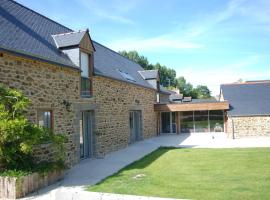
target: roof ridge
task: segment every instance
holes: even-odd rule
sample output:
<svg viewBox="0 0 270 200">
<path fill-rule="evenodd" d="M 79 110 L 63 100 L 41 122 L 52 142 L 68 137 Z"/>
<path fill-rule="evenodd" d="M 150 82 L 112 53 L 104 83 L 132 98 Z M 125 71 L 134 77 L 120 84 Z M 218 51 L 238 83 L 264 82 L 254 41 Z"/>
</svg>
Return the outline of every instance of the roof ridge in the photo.
<svg viewBox="0 0 270 200">
<path fill-rule="evenodd" d="M 87 32 L 88 29 L 84 30 L 73 31 L 64 33 L 56 34 L 51 35 L 53 36 L 60 36 L 72 34 L 78 33 Z"/>
<path fill-rule="evenodd" d="M 270 81 L 266 81 L 262 82 L 258 81 L 259 82 L 250 82 L 236 83 L 225 83 L 220 85 L 222 86 L 225 85 L 223 86 L 228 85 L 245 85 L 260 84 L 269 84 L 270 82 Z"/>
<path fill-rule="evenodd" d="M 114 53 L 119 55 L 129 61 L 134 63 L 138 65 L 143 69 L 145 69 L 143 67 L 136 62 L 128 58 L 113 50 L 108 47 L 107 47 L 104 45 L 100 43 L 93 40 L 93 42 L 94 42 L 103 47 L 113 52 Z M 142 69 L 141 71 L 143 71 Z"/>
<path fill-rule="evenodd" d="M 143 70 L 139 70 L 139 72 L 150 71 L 158 71 L 158 69 L 146 70 L 147 69 Z"/>
<path fill-rule="evenodd" d="M 18 1 L 12 0 L 7 0 L 14 3 L 24 8 L 25 9 L 26 9 L 46 19 L 53 22 L 54 23 L 59 25 L 71 31 L 75 31 L 71 29 L 66 26 L 63 25 L 56 21 L 52 19 L 51 19 L 43 14 L 39 13 L 36 11 L 30 8 L 25 6 L 20 3 L 16 2 Z"/>
</svg>

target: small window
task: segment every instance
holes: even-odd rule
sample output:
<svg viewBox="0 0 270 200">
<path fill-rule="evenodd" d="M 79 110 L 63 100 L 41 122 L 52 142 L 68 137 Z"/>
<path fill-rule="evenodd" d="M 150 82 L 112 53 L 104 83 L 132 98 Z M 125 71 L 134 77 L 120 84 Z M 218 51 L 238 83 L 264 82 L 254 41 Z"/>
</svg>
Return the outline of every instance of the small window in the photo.
<svg viewBox="0 0 270 200">
<path fill-rule="evenodd" d="M 137 81 L 129 74 L 120 70 L 118 70 L 121 75 L 121 76 L 127 80 L 135 82 Z"/>
<path fill-rule="evenodd" d="M 91 95 L 91 83 L 89 78 L 81 77 L 81 96 L 84 97 L 90 97 Z"/>
<path fill-rule="evenodd" d="M 156 93 L 156 99 L 157 103 L 160 103 L 160 94 L 158 93 Z"/>
<path fill-rule="evenodd" d="M 38 111 L 38 125 L 45 128 L 51 129 L 53 128 L 52 125 L 52 111 Z"/>
<path fill-rule="evenodd" d="M 89 54 L 87 54 L 83 52 L 82 51 L 80 55 L 81 69 L 81 96 L 85 98 L 87 98 L 91 97 L 91 93 L 92 87 L 90 73 L 90 58 Z"/>
</svg>

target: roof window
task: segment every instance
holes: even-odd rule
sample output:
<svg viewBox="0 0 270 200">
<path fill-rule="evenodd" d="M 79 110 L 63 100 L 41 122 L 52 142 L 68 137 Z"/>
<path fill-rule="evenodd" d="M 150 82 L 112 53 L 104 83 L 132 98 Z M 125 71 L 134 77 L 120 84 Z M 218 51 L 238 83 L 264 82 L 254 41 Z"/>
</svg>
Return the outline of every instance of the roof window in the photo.
<svg viewBox="0 0 270 200">
<path fill-rule="evenodd" d="M 136 81 L 131 75 L 126 72 L 124 72 L 118 69 L 118 70 L 122 77 L 126 79 L 127 80 L 131 81 L 136 82 Z"/>
</svg>

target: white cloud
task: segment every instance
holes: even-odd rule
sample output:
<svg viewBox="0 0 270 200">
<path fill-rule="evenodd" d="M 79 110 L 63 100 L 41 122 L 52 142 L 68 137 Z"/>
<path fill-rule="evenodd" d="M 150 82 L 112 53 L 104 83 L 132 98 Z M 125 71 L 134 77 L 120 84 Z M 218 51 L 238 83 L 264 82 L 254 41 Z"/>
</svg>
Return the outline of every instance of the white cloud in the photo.
<svg viewBox="0 0 270 200">
<path fill-rule="evenodd" d="M 118 2 L 111 1 L 105 2 L 103 2 L 95 0 L 79 0 L 79 4 L 80 3 L 89 10 L 90 14 L 94 14 L 95 15 L 100 19 L 105 19 L 120 23 L 131 25 L 135 24 L 132 20 L 124 16 L 129 12 L 129 11 L 133 9 L 136 5 L 134 1 Z M 107 7 L 107 5 L 111 5 Z M 109 7 L 112 6 L 113 4 L 113 7 Z"/>
<path fill-rule="evenodd" d="M 182 40 L 169 35 L 162 35 L 164 36 L 159 36 L 151 38 L 129 38 L 108 42 L 107 45 L 111 48 L 117 51 L 120 50 L 130 50 L 145 51 L 143 52 L 150 51 L 152 52 L 159 51 L 177 50 L 184 49 L 194 49 L 203 48 L 203 45 L 196 43 L 191 42 Z"/>
<path fill-rule="evenodd" d="M 198 37 L 199 36 L 203 34 L 209 30 L 214 28 L 217 25 L 233 17 L 238 11 L 246 0 L 232 0 L 227 4 L 226 8 L 220 11 L 209 13 L 203 16 L 197 21 L 191 22 L 187 28 L 186 32 L 185 37 L 190 38 Z"/>
<path fill-rule="evenodd" d="M 194 86 L 199 85 L 207 85 L 212 92 L 212 95 L 216 95 L 219 94 L 219 90 L 220 84 L 229 83 L 235 82 L 240 79 L 246 80 L 250 80 L 269 79 L 269 73 L 265 73 L 261 71 L 251 70 L 247 70 L 246 68 L 256 64 L 261 61 L 262 57 L 263 56 L 257 55 L 245 58 L 244 58 L 232 63 L 225 65 L 213 67 L 213 65 L 210 69 L 208 65 L 204 70 L 199 69 L 195 66 L 187 66 L 183 69 L 176 70 L 178 76 L 184 76 L 188 82 L 194 84 Z"/>
</svg>

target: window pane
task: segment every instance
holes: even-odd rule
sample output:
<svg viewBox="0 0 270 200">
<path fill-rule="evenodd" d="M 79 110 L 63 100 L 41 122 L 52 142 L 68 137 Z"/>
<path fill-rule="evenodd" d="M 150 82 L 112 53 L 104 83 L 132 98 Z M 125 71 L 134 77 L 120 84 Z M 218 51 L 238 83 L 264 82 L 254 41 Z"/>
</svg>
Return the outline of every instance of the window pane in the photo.
<svg viewBox="0 0 270 200">
<path fill-rule="evenodd" d="M 86 78 L 82 77 L 81 80 L 81 95 L 84 96 L 90 96 L 91 87 L 91 83 L 89 78 Z"/>
<path fill-rule="evenodd" d="M 52 120 L 52 116 L 51 111 L 39 111 L 38 114 L 38 125 L 46 128 L 52 128 L 52 123 L 51 125 Z"/>
<path fill-rule="evenodd" d="M 210 128 L 210 131 L 213 132 L 223 132 L 224 130 L 224 119 L 223 112 L 222 110 L 219 110 L 215 111 L 209 111 Z"/>
<path fill-rule="evenodd" d="M 172 133 L 176 133 L 176 112 L 173 112 L 171 113 L 172 117 Z"/>
<path fill-rule="evenodd" d="M 162 133 L 170 133 L 170 113 L 168 112 L 163 112 L 162 114 L 161 112 L 161 117 L 162 129 Z"/>
<path fill-rule="evenodd" d="M 82 73 L 81 71 L 81 76 L 85 77 L 89 77 L 89 61 L 88 54 L 81 52 L 81 67 Z"/>
<path fill-rule="evenodd" d="M 181 132 L 184 133 L 193 133 L 194 131 L 193 117 L 193 113 L 192 111 L 190 112 L 181 112 L 180 115 L 180 122 Z"/>
<path fill-rule="evenodd" d="M 195 132 L 209 132 L 208 121 L 208 111 L 196 111 L 194 112 L 195 128 Z"/>
</svg>

